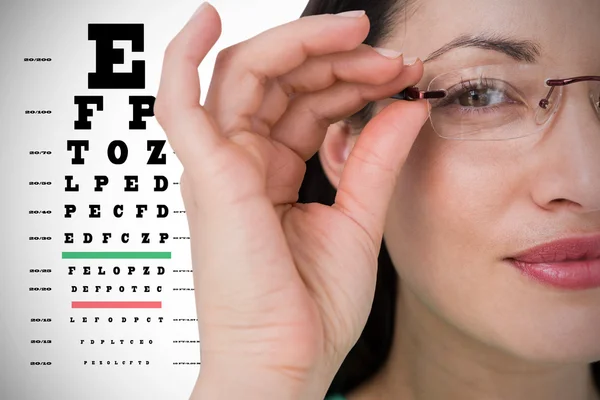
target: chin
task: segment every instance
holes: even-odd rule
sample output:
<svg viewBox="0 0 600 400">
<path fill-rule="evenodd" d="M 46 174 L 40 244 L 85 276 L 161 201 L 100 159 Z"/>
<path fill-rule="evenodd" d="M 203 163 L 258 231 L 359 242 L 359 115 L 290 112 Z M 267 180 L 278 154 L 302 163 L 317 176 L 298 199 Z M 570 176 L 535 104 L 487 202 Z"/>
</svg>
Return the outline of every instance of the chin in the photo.
<svg viewBox="0 0 600 400">
<path fill-rule="evenodd" d="M 480 333 L 496 345 L 523 359 L 540 362 L 557 363 L 588 363 L 600 361 L 600 288 L 579 289 L 571 287 L 566 288 L 539 282 L 508 267 L 502 279 L 487 286 L 489 296 L 483 300 L 481 306 L 474 306 L 473 311 L 480 315 L 488 326 Z M 478 296 L 485 295 L 479 291 Z"/>
<path fill-rule="evenodd" d="M 600 314 L 596 305 L 585 309 L 558 310 L 554 313 L 548 312 L 545 316 L 543 312 L 537 314 L 533 313 L 524 317 L 529 319 L 516 327 L 516 331 L 506 332 L 499 338 L 505 348 L 520 358 L 535 362 L 552 363 L 589 363 L 600 361 Z"/>
</svg>

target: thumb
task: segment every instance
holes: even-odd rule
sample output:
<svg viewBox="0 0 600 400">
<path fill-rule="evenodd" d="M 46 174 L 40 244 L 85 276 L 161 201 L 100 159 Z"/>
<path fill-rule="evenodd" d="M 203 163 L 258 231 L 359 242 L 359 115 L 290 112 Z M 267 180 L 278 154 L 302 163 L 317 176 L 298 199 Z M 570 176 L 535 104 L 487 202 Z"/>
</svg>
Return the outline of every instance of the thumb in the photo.
<svg viewBox="0 0 600 400">
<path fill-rule="evenodd" d="M 376 248 L 380 246 L 388 207 L 396 184 L 397 178 L 415 139 L 429 115 L 427 100 L 414 101 L 397 101 L 386 107 L 365 126 L 350 154 L 343 170 L 333 207 L 341 211 L 363 228 L 371 239 Z"/>
</svg>

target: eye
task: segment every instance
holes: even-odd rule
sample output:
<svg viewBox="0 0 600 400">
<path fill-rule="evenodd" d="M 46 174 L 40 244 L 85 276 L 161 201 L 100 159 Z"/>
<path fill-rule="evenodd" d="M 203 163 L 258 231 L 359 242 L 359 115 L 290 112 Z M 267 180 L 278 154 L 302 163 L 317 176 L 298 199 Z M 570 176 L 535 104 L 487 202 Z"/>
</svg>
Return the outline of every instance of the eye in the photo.
<svg viewBox="0 0 600 400">
<path fill-rule="evenodd" d="M 509 93 L 513 93 L 508 84 L 500 80 L 482 77 L 468 81 L 462 80 L 446 89 L 448 95 L 443 99 L 438 102 L 432 102 L 433 108 L 440 108 L 448 106 L 457 106 L 465 110 L 485 110 L 494 108 L 498 106 L 519 103 L 513 99 Z"/>
<path fill-rule="evenodd" d="M 494 89 L 488 88 L 479 88 L 477 89 L 471 89 L 465 92 L 457 97 L 458 104 L 465 107 L 485 107 L 500 103 L 506 100 L 506 97 L 503 92 Z"/>
<path fill-rule="evenodd" d="M 490 77 L 486 77 L 482 75 L 471 79 L 460 78 L 450 75 L 447 80 L 443 79 L 434 80 L 435 85 L 430 85 L 430 90 L 445 90 L 448 94 L 445 98 L 437 100 L 430 100 L 432 108 L 444 112 L 476 113 L 498 112 L 502 111 L 507 106 L 522 106 L 527 104 L 522 95 L 523 89 L 519 90 L 520 83 L 512 84 L 502 79 Z"/>
<path fill-rule="evenodd" d="M 482 77 L 475 81 L 463 81 L 456 88 L 455 99 L 459 105 L 465 107 L 478 108 L 487 107 L 506 102 L 510 100 L 501 86 L 493 79 L 489 79 Z"/>
</svg>

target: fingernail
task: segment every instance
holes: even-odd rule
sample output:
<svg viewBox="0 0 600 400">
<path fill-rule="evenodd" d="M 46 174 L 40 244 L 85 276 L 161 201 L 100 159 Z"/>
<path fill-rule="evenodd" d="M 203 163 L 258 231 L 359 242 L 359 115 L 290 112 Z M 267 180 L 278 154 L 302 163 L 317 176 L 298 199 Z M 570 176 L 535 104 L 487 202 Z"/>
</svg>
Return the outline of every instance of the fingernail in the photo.
<svg viewBox="0 0 600 400">
<path fill-rule="evenodd" d="M 208 4 L 207 0 L 198 7 L 190 19 L 194 18 L 195 17 L 201 13 L 206 7 Z"/>
<path fill-rule="evenodd" d="M 343 17 L 358 18 L 363 17 L 361 16 L 365 15 L 365 11 L 363 10 L 356 10 L 354 11 L 348 11 L 335 14 L 335 15 Z"/>
<path fill-rule="evenodd" d="M 404 57 L 404 59 L 403 61 L 405 66 L 411 66 L 415 64 L 419 58 L 417 57 Z"/>
<path fill-rule="evenodd" d="M 374 47 L 373 49 L 378 53 L 385 57 L 392 59 L 395 59 L 402 55 L 402 52 L 397 51 L 395 50 L 383 48 Z"/>
</svg>

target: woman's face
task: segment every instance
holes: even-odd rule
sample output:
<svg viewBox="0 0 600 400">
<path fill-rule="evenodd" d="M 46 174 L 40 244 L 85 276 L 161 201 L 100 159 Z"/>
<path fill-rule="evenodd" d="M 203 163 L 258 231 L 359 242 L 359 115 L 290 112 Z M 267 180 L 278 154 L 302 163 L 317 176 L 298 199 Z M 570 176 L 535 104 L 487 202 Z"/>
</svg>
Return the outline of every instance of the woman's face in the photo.
<svg viewBox="0 0 600 400">
<path fill-rule="evenodd" d="M 575 274 L 570 288 L 554 286 L 528 277 L 506 259 L 532 247 L 559 239 L 600 235 L 600 120 L 590 100 L 591 81 L 566 86 L 560 109 L 546 131 L 518 139 L 505 141 L 461 141 L 441 139 L 427 123 L 414 145 L 401 175 L 390 207 L 385 236 L 387 247 L 400 276 L 402 288 L 444 320 L 468 335 L 501 350 L 526 359 L 544 361 L 592 361 L 600 359 L 600 288 L 577 289 L 572 287 L 581 276 L 581 267 Z M 406 56 L 417 56 L 424 60 L 432 53 L 457 38 L 466 36 L 513 40 L 539 46 L 535 64 L 550 71 L 550 75 L 541 78 L 566 78 L 584 75 L 600 75 L 600 1 L 594 0 L 452 0 L 417 0 L 418 8 L 409 17 L 406 41 L 399 34 L 379 46 L 403 50 Z M 496 44 L 485 49 L 468 45 L 451 50 L 425 63 L 425 73 L 418 87 L 425 88 L 433 77 L 451 70 L 489 64 L 512 66 L 522 63 L 504 52 L 523 50 L 526 46 L 514 48 Z M 571 273 L 565 268 L 549 270 L 564 277 Z M 490 114 L 479 113 L 468 118 L 490 118 Z M 558 283 L 568 287 L 568 279 L 558 279 Z"/>
</svg>

